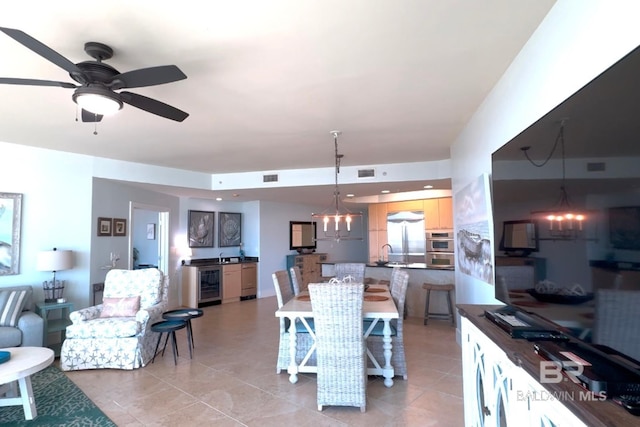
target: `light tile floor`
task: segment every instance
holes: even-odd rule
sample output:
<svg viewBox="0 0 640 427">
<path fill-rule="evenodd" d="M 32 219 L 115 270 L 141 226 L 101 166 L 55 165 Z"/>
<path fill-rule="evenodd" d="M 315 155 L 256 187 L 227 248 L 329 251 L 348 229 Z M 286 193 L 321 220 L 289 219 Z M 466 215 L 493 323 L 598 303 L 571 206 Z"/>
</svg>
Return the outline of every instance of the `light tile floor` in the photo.
<svg viewBox="0 0 640 427">
<path fill-rule="evenodd" d="M 277 305 L 275 297 L 204 307 L 204 316 L 193 320 L 195 348 L 193 359 L 189 359 L 185 330 L 178 331 L 179 357 L 177 367 L 169 351 L 144 368 L 132 371 L 98 370 L 67 372 L 70 378 L 119 426 L 188 426 L 205 425 L 228 426 L 437 426 L 454 427 L 463 425 L 461 350 L 455 341 L 455 328 L 445 321 L 430 320 L 428 326 L 423 326 L 421 318 L 408 318 L 405 322 L 405 347 L 408 369 L 408 381 L 396 376 L 393 388 L 385 388 L 381 378 L 370 377 L 367 390 L 367 410 L 363 415 L 358 408 L 327 407 L 321 412 L 317 411 L 315 374 L 300 374 L 298 384 L 290 384 L 287 372 L 276 374 L 275 369 L 278 345 L 278 320 L 274 315 Z"/>
</svg>

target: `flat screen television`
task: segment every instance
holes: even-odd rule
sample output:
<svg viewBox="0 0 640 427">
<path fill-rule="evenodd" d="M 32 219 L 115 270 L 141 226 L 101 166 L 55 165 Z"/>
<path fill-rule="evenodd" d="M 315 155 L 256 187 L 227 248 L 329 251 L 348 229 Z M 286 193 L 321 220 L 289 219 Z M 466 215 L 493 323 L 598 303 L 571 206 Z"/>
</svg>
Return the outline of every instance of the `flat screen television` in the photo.
<svg viewBox="0 0 640 427">
<path fill-rule="evenodd" d="M 593 345 L 605 345 L 635 359 L 640 359 L 640 344 L 629 346 L 622 341 L 640 343 L 640 304 L 634 306 L 621 298 L 608 298 L 608 310 L 604 310 L 605 296 L 620 296 L 623 291 L 640 292 L 640 165 L 640 47 L 636 49 L 493 153 L 491 175 L 496 283 L 496 298 L 518 309 L 552 321 L 564 332 Z M 537 246 L 532 243 L 527 261 L 519 263 L 504 258 L 500 251 L 522 247 L 523 239 L 502 239 L 506 225 L 517 226 L 528 222 L 537 223 Z M 547 213 L 568 206 L 584 213 L 585 218 L 570 229 L 548 220 Z M 564 147 L 557 146 L 560 127 L 564 120 Z"/>
</svg>

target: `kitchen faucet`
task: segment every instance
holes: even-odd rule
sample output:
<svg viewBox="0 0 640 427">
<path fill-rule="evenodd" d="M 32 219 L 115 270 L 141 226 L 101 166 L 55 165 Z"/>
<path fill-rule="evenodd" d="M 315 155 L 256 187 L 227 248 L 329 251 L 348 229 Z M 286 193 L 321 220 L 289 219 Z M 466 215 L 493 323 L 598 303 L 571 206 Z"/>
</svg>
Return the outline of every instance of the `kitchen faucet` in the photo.
<svg viewBox="0 0 640 427">
<path fill-rule="evenodd" d="M 223 252 L 220 252 L 219 257 L 219 264 L 222 264 L 222 258 Z"/>
<path fill-rule="evenodd" d="M 393 252 L 393 249 L 391 245 L 389 244 L 385 244 L 381 247 L 382 253 L 383 256 L 384 254 L 384 248 L 387 247 L 388 247 L 390 252 Z M 388 253 L 387 255 L 387 260 L 388 258 Z"/>
</svg>

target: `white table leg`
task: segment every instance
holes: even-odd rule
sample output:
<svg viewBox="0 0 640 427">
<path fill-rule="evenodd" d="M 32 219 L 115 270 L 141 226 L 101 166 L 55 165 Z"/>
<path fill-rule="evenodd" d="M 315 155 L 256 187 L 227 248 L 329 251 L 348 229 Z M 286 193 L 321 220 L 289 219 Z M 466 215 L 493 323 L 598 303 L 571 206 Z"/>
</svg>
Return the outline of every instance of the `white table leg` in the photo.
<svg viewBox="0 0 640 427">
<path fill-rule="evenodd" d="M 384 363 L 383 375 L 385 379 L 384 380 L 384 385 L 387 387 L 393 387 L 393 382 L 394 370 L 391 365 L 392 345 L 390 322 L 390 319 L 384 319 L 383 335 Z"/>
<path fill-rule="evenodd" d="M 26 376 L 26 377 L 18 379 L 19 386 L 20 390 L 20 394 L 23 402 L 23 406 L 26 420 L 32 420 L 37 416 L 37 412 L 35 402 L 33 395 L 31 380 L 30 376 Z"/>
<path fill-rule="evenodd" d="M 293 384 L 297 383 L 298 379 L 298 367 L 296 363 L 297 343 L 297 335 L 295 321 L 295 317 L 289 319 L 290 321 L 289 336 L 290 334 L 290 362 L 288 372 L 290 375 L 289 381 Z"/>
</svg>

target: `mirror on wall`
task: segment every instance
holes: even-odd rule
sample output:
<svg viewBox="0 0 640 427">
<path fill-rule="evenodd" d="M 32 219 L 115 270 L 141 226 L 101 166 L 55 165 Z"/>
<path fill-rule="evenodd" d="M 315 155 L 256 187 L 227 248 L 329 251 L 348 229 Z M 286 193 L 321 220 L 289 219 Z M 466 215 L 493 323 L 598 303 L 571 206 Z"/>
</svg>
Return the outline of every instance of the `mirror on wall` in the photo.
<svg viewBox="0 0 640 427">
<path fill-rule="evenodd" d="M 316 249 L 316 222 L 290 221 L 290 249 L 300 252 L 304 252 L 306 250 L 312 250 Z"/>
</svg>

